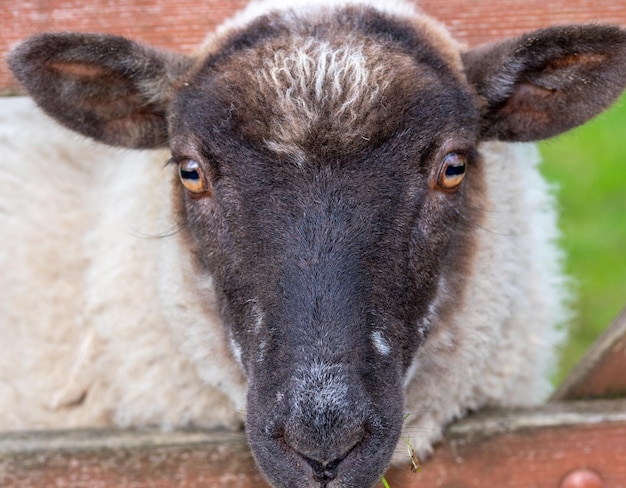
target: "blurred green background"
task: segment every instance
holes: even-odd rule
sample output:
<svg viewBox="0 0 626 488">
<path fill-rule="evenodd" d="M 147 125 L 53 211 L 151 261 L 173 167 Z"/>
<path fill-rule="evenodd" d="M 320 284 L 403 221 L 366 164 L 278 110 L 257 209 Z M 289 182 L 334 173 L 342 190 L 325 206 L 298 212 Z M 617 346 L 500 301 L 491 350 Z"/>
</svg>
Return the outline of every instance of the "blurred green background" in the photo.
<svg viewBox="0 0 626 488">
<path fill-rule="evenodd" d="M 544 160 L 542 171 L 548 180 L 556 185 L 560 211 L 561 244 L 566 253 L 565 271 L 573 278 L 572 289 L 574 293 L 573 307 L 575 314 L 570 324 L 571 336 L 562 353 L 559 373 L 556 379 L 557 385 L 584 354 L 593 342 L 626 305 L 626 95 L 614 107 L 585 125 L 559 137 L 540 143 L 540 149 Z"/>
</svg>

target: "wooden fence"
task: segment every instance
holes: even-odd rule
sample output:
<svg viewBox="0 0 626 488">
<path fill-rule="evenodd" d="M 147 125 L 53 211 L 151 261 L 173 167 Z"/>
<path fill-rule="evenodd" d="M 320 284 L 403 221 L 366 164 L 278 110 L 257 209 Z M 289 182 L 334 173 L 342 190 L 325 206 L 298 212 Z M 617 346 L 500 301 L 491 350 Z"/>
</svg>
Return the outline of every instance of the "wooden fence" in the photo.
<svg viewBox="0 0 626 488">
<path fill-rule="evenodd" d="M 385 477 L 393 488 L 626 488 L 626 310 L 598 341 L 548 404 L 534 408 L 480 412 L 451 426 L 432 457 L 422 465 L 422 473 L 415 474 L 407 466 L 392 469 Z M 252 488 L 266 486 L 256 470 L 243 434 L 202 432 L 74 431 L 56 432 L 0 433 L 0 487 L 69 487 L 76 488 L 129 487 L 137 488 L 206 487 Z M 1 32 L 0 47 L 3 59 L 12 44 L 36 32 L 73 30 L 115 33 L 174 50 L 192 52 L 203 36 L 244 4 L 247 0 L 92 0 L 47 0 L 15 2 L 0 1 Z M 534 0 L 422 0 L 422 9 L 445 22 L 459 39 L 474 45 L 539 27 L 570 22 L 601 21 L 626 25 L 626 0 L 558 0 L 549 2 Z M 21 93 L 3 62 L 0 66 L 0 94 Z"/>
</svg>

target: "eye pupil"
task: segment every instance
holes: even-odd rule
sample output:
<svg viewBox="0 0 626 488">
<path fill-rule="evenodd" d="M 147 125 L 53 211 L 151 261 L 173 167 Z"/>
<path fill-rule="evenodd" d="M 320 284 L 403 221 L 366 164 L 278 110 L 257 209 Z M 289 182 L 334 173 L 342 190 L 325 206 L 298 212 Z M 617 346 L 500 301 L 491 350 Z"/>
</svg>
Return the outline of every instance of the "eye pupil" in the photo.
<svg viewBox="0 0 626 488">
<path fill-rule="evenodd" d="M 445 170 L 445 175 L 449 177 L 454 177 L 465 174 L 465 165 L 459 165 L 457 166 L 447 166 Z"/>
<path fill-rule="evenodd" d="M 199 180 L 200 178 L 199 172 L 196 170 L 186 170 L 181 167 L 180 171 L 180 175 L 182 179 L 195 180 Z"/>
</svg>

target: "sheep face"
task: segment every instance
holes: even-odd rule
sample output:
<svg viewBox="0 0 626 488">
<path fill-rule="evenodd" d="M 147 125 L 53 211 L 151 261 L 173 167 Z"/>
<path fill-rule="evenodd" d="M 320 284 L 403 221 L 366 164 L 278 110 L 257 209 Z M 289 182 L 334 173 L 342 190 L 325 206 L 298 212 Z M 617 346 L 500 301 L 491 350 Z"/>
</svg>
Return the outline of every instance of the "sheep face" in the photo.
<svg viewBox="0 0 626 488">
<path fill-rule="evenodd" d="M 160 52 L 118 37 L 81 34 L 40 35 L 19 46 L 9 59 L 12 69 L 43 109 L 71 128 L 104 142 L 135 148 L 169 146 L 183 185 L 174 186 L 184 248 L 194 255 L 199 278 L 209 274 L 221 301 L 224 323 L 249 381 L 247 427 L 251 448 L 262 471 L 276 487 L 362 487 L 374 484 L 388 463 L 399 436 L 403 419 L 403 382 L 416 352 L 434 325 L 431 319 L 453 313 L 464 297 L 464 285 L 472 270 L 472 250 L 484 200 L 484 170 L 477 146 L 484 139 L 532 140 L 553 135 L 585 121 L 613 101 L 622 91 L 626 68 L 626 34 L 617 28 L 595 26 L 548 29 L 490 47 L 460 53 L 452 39 L 428 19 L 391 17 L 364 6 L 302 13 L 275 11 L 220 39 L 209 53 L 196 59 Z"/>
<path fill-rule="evenodd" d="M 264 22 L 257 27 L 265 38 L 231 56 L 206 61 L 175 96 L 170 120 L 173 160 L 182 167 L 194 167 L 189 191 L 183 191 L 181 215 L 200 266 L 210 271 L 217 283 L 232 341 L 249 379 L 247 431 L 260 466 L 276 486 L 304 486 L 336 480 L 337 486 L 368 486 L 380 475 L 397 441 L 403 418 L 403 379 L 414 353 L 428 333 L 428 314 L 441 279 L 460 284 L 459 267 L 449 266 L 467 256 L 477 212 L 471 196 L 481 188 L 481 168 L 475 149 L 480 126 L 479 112 L 472 94 L 448 62 L 427 42 L 405 29 L 389 47 L 372 41 L 402 27 L 368 12 L 353 13 L 349 22 L 330 25 L 320 39 L 269 32 Z M 336 32 L 353 31 L 349 45 L 335 39 Z M 200 192 L 194 191 L 197 180 L 204 182 Z M 258 35 L 253 26 L 245 36 Z"/>
</svg>

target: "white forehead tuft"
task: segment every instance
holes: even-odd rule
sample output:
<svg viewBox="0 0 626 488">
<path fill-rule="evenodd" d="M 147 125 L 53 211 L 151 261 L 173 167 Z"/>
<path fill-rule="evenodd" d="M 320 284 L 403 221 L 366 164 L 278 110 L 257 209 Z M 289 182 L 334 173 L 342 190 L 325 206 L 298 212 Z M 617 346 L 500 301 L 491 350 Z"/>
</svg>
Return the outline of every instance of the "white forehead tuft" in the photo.
<svg viewBox="0 0 626 488">
<path fill-rule="evenodd" d="M 304 155 L 301 146 L 316 123 L 322 116 L 336 122 L 338 131 L 343 132 L 345 137 L 366 138 L 371 134 L 350 133 L 351 127 L 362 127 L 356 122 L 377 106 L 384 91 L 394 79 L 386 70 L 384 63 L 372 62 L 365 53 L 366 47 L 355 42 L 335 46 L 326 41 L 302 38 L 290 46 L 276 51 L 271 59 L 267 59 L 256 75 L 259 86 L 271 87 L 274 91 L 277 117 L 273 122 L 274 131 L 271 139 L 266 140 L 267 147 L 273 151 L 290 155 L 297 161 L 303 161 Z M 375 56 L 383 58 L 383 53 L 376 52 Z"/>
<path fill-rule="evenodd" d="M 378 353 L 384 356 L 389 355 L 391 351 L 391 346 L 385 338 L 381 330 L 374 330 L 371 335 L 371 340 L 372 344 Z"/>
</svg>

